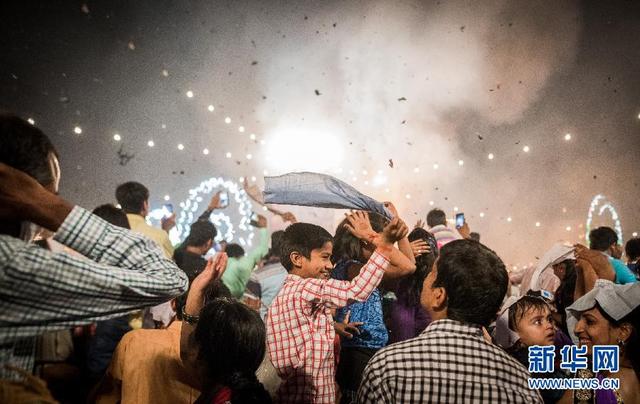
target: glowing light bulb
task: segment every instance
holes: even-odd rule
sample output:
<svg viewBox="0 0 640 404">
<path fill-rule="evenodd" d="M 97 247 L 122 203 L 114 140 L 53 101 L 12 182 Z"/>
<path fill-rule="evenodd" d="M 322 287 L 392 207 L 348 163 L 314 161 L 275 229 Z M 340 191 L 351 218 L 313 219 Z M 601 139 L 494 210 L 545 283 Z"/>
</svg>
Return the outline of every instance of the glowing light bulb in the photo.
<svg viewBox="0 0 640 404">
<path fill-rule="evenodd" d="M 252 176 L 251 179 L 252 182 L 255 182 L 256 181 L 256 177 L 254 176 Z"/>
<path fill-rule="evenodd" d="M 164 198 L 165 201 L 169 201 L 170 200 L 170 196 L 169 195 L 165 195 Z"/>
<path fill-rule="evenodd" d="M 184 145 L 182 144 L 178 144 L 177 148 L 180 150 L 184 150 Z"/>
<path fill-rule="evenodd" d="M 83 133 L 82 132 L 82 131 L 81 127 L 77 126 L 75 127 L 74 128 L 74 133 L 79 134 Z"/>
<path fill-rule="evenodd" d="M 511 217 L 507 217 L 507 222 L 512 222 L 512 218 Z"/>
<path fill-rule="evenodd" d="M 633 232 L 632 235 L 632 237 L 638 237 L 638 233 L 637 232 Z M 640 119 L 640 116 L 639 117 Z"/>
<path fill-rule="evenodd" d="M 459 160 L 458 163 L 459 166 L 463 166 L 464 165 L 464 161 L 463 160 Z"/>
<path fill-rule="evenodd" d="M 419 167 L 415 167 L 413 170 L 414 173 L 419 173 L 420 170 Z"/>
<path fill-rule="evenodd" d="M 456 206 L 454 206 L 453 210 L 455 211 L 453 212 L 458 212 L 459 208 Z"/>
<path fill-rule="evenodd" d="M 121 136 L 120 135 L 116 133 L 117 134 L 114 134 L 113 138 L 115 141 L 119 141 L 121 140 Z"/>
<path fill-rule="evenodd" d="M 244 126 L 239 126 L 238 131 L 242 133 L 244 133 L 245 129 Z"/>
<path fill-rule="evenodd" d="M 571 140 L 572 136 L 570 133 L 566 133 L 564 137 L 565 141 L 567 141 Z"/>
<path fill-rule="evenodd" d="M 252 159 L 252 154 L 247 154 L 246 157 L 249 161 L 250 160 Z"/>
<path fill-rule="evenodd" d="M 405 195 L 406 199 L 411 199 L 411 195 L 409 194 L 407 194 Z"/>
<path fill-rule="evenodd" d="M 524 152 L 527 153 L 530 151 L 530 147 L 528 146 L 524 146 L 523 149 Z"/>
<path fill-rule="evenodd" d="M 153 140 L 149 140 L 147 143 L 148 146 L 150 147 L 154 147 L 155 144 Z"/>
<path fill-rule="evenodd" d="M 231 123 L 231 119 L 230 117 L 226 117 L 224 121 L 225 121 L 226 124 L 230 124 Z"/>
<path fill-rule="evenodd" d="M 263 170 L 263 175 L 265 175 L 265 176 L 269 175 L 269 174 L 268 170 L 264 169 L 266 170 Z"/>
<path fill-rule="evenodd" d="M 169 75 L 169 74 L 168 70 L 164 69 L 162 70 L 162 74 L 164 77 L 168 77 Z"/>
<path fill-rule="evenodd" d="M 484 212 L 480 212 L 479 216 L 482 218 L 485 216 Z"/>
<path fill-rule="evenodd" d="M 27 119 L 28 123 L 30 123 L 31 125 L 35 125 L 35 122 L 33 118 L 29 118 Z"/>
<path fill-rule="evenodd" d="M 262 139 L 261 141 L 260 139 L 260 143 L 261 145 L 265 145 L 266 144 L 266 140 Z"/>
<path fill-rule="evenodd" d="M 239 182 L 242 183 L 244 182 L 244 177 L 239 177 Z"/>
<path fill-rule="evenodd" d="M 161 127 L 162 129 L 166 129 L 166 124 L 162 124 Z"/>
<path fill-rule="evenodd" d="M 189 98 L 193 98 L 194 94 L 194 93 L 190 90 L 186 92 L 186 96 Z"/>
<path fill-rule="evenodd" d="M 256 135 L 252 133 L 251 135 L 250 133 L 250 138 L 251 140 L 255 140 L 256 139 Z"/>
<path fill-rule="evenodd" d="M 536 227 L 540 227 L 541 223 L 540 225 L 540 222 L 536 222 L 535 225 Z"/>
<path fill-rule="evenodd" d="M 203 154 L 206 155 L 210 154 L 209 153 L 209 149 L 208 148 L 204 148 L 203 150 Z"/>
<path fill-rule="evenodd" d="M 491 160 L 495 159 L 494 158 L 494 154 L 493 153 L 489 153 L 488 155 L 488 159 Z"/>
<path fill-rule="evenodd" d="M 213 105 L 209 105 L 207 109 L 208 109 L 209 112 L 214 112 L 215 108 Z"/>
<path fill-rule="evenodd" d="M 571 226 L 568 226 L 564 229 L 566 229 L 566 231 L 571 231 Z"/>
<path fill-rule="evenodd" d="M 434 205 L 434 201 L 429 201 L 429 205 L 432 206 Z"/>
<path fill-rule="evenodd" d="M 363 175 L 367 175 L 368 174 L 367 170 L 363 170 L 362 173 Z"/>
<path fill-rule="evenodd" d="M 227 152 L 225 155 L 226 158 L 230 158 L 232 157 L 232 153 L 231 152 Z"/>
<path fill-rule="evenodd" d="M 385 188 L 384 192 L 387 193 L 391 192 L 390 191 L 390 189 L 389 188 Z"/>
<path fill-rule="evenodd" d="M 433 165 L 433 169 L 437 170 L 439 168 L 439 164 L 438 163 L 434 163 Z"/>
</svg>

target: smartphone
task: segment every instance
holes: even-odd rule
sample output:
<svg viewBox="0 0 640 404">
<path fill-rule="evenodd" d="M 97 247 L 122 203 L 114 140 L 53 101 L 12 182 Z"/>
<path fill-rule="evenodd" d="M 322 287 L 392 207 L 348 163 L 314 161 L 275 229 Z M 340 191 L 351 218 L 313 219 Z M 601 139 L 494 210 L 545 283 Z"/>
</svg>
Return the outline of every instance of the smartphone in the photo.
<svg viewBox="0 0 640 404">
<path fill-rule="evenodd" d="M 173 204 L 169 203 L 163 205 L 163 209 L 165 212 L 165 217 L 169 217 L 173 214 L 174 210 Z"/>
<path fill-rule="evenodd" d="M 227 192 L 226 191 L 222 191 L 220 194 L 220 204 L 222 208 L 227 207 L 229 203 L 229 197 Z"/>
<path fill-rule="evenodd" d="M 465 221 L 464 213 L 457 213 L 456 216 L 455 223 L 456 221 L 456 228 L 459 229 L 464 225 Z"/>
</svg>

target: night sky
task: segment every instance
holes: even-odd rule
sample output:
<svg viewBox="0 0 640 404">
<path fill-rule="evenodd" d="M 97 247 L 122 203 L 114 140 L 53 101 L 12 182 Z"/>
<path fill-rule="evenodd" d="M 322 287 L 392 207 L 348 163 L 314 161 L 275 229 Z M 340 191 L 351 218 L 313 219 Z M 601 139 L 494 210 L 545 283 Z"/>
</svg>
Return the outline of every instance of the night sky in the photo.
<svg viewBox="0 0 640 404">
<path fill-rule="evenodd" d="M 510 266 L 532 263 L 556 241 L 583 242 L 588 210 L 594 196 L 602 193 L 618 213 L 625 241 L 640 230 L 640 45 L 640 1 L 570 2 L 493 1 L 489 2 L 379 2 L 157 1 L 8 1 L 1 4 L 0 108 L 28 118 L 49 135 L 59 151 L 62 170 L 61 195 L 89 209 L 114 200 L 116 184 L 135 179 L 150 187 L 152 207 L 160 207 L 166 194 L 177 207 L 201 181 L 218 176 L 237 182 L 242 175 L 262 186 L 262 176 L 300 170 L 326 172 L 342 179 L 374 198 L 394 201 L 410 226 L 436 205 L 453 217 L 456 208 Z M 332 231 L 342 212 L 297 207 L 292 209 L 302 220 L 317 222 Z M 610 210 L 595 210 L 593 225 L 615 225 Z M 283 224 L 274 218 L 274 228 Z"/>
</svg>

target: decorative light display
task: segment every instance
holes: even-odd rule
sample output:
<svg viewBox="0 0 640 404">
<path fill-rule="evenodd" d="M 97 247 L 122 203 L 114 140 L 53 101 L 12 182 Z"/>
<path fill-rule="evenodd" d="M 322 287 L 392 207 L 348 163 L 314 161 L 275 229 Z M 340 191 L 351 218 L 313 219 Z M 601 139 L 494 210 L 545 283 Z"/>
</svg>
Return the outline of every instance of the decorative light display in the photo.
<svg viewBox="0 0 640 404">
<path fill-rule="evenodd" d="M 252 204 L 242 186 L 235 182 L 218 177 L 213 177 L 202 182 L 195 188 L 189 190 L 189 197 L 184 201 L 179 203 L 179 210 L 176 225 L 169 233 L 172 243 L 177 244 L 183 241 L 189 233 L 191 224 L 196 221 L 203 210 L 202 201 L 209 201 L 207 197 L 220 190 L 228 192 L 230 205 L 226 209 L 216 210 L 211 214 L 210 219 L 219 231 L 215 241 L 237 242 L 243 246 L 251 246 L 254 238 L 253 228 L 250 224 L 252 212 Z M 164 205 L 163 208 L 153 210 L 148 217 L 158 222 L 164 217 L 170 216 Z M 226 212 L 236 206 L 238 215 L 232 215 L 240 218 L 232 220 Z"/>
<path fill-rule="evenodd" d="M 614 229 L 618 236 L 618 243 L 623 245 L 623 236 L 622 229 L 618 214 L 612 203 L 602 194 L 598 194 L 593 199 L 590 205 L 585 226 L 585 239 L 587 239 L 590 232 L 594 214 L 595 212 L 599 216 L 603 216 L 604 212 L 608 210 L 611 215 L 611 218 L 614 222 Z"/>
</svg>

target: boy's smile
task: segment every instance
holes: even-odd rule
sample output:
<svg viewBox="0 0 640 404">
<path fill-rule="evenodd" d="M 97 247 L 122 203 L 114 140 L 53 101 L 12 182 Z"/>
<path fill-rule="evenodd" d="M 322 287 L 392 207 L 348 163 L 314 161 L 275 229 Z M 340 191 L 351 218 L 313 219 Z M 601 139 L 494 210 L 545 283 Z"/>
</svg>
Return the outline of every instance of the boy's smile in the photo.
<svg viewBox="0 0 640 404">
<path fill-rule="evenodd" d="M 302 257 L 300 263 L 300 267 L 296 268 L 292 272 L 303 278 L 329 279 L 333 266 L 331 259 L 333 244 L 330 242 L 326 242 L 321 248 L 313 249 L 310 254 L 310 258 Z"/>
</svg>

